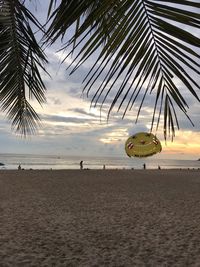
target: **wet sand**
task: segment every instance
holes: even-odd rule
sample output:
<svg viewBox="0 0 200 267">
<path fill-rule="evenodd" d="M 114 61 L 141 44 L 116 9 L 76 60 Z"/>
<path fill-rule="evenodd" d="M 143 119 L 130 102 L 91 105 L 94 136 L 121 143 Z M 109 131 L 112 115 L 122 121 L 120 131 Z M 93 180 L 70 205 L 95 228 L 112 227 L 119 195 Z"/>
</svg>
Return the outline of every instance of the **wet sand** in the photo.
<svg viewBox="0 0 200 267">
<path fill-rule="evenodd" d="M 82 267 L 98 266 L 121 267 L 150 266 L 154 267 L 171 266 L 200 266 L 200 170 L 69 170 L 47 171 L 26 170 L 22 171 L 0 171 L 0 267 L 11 266 L 15 267 L 22 266 L 57 266 Z"/>
</svg>

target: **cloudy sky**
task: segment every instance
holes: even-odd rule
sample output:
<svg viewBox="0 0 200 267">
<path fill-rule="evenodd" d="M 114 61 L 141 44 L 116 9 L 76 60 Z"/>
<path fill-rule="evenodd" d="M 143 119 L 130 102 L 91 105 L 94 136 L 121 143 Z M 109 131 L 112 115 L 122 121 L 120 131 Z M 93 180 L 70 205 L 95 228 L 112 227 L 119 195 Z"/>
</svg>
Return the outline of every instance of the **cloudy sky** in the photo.
<svg viewBox="0 0 200 267">
<path fill-rule="evenodd" d="M 46 53 L 49 59 L 50 63 L 47 68 L 51 75 L 51 78 L 43 74 L 43 78 L 47 88 L 47 103 L 40 107 L 34 100 L 32 104 L 42 119 L 43 125 L 37 135 L 29 137 L 25 140 L 12 133 L 10 125 L 7 121 L 5 114 L 0 113 L 0 133 L 1 153 L 25 153 L 62 155 L 103 156 L 121 156 L 126 157 L 124 149 L 125 142 L 129 135 L 141 131 L 149 131 L 153 109 L 151 105 L 151 101 L 147 102 L 143 109 L 139 120 L 137 124 L 134 123 L 137 112 L 133 110 L 122 120 L 120 114 L 112 114 L 108 122 L 106 110 L 102 110 L 101 117 L 98 108 L 90 108 L 90 99 L 87 99 L 82 93 L 82 81 L 84 76 L 91 67 L 92 59 L 87 62 L 76 72 L 71 77 L 65 69 L 71 61 L 70 57 L 60 66 L 60 62 L 65 55 L 63 52 L 55 52 L 61 44 L 57 44 L 46 49 Z M 176 132 L 176 137 L 172 143 L 169 139 L 166 145 L 163 136 L 163 129 L 161 125 L 157 133 L 158 138 L 162 141 L 163 151 L 157 157 L 162 158 L 195 159 L 200 157 L 200 123 L 199 116 L 200 108 L 199 103 L 190 96 L 183 92 L 190 106 L 189 114 L 196 127 L 192 127 L 188 120 L 180 113 L 179 120 L 181 129 Z M 48 0 L 37 3 L 37 11 L 35 8 L 35 3 L 30 4 L 31 8 L 41 21 L 46 15 L 46 4 Z"/>
</svg>

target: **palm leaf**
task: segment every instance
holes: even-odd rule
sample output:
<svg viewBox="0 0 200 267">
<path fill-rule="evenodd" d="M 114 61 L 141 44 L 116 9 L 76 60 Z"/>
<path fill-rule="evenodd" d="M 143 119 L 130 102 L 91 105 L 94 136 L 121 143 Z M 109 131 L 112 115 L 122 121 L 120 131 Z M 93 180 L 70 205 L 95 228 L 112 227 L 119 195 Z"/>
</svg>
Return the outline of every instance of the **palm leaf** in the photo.
<svg viewBox="0 0 200 267">
<path fill-rule="evenodd" d="M 34 97 L 41 105 L 45 100 L 45 86 L 41 78 L 39 68 L 44 70 L 43 63 L 47 62 L 46 58 L 32 31 L 30 24 L 34 24 L 37 28 L 42 29 L 42 27 L 35 17 L 30 13 L 20 1 L 16 0 L 0 0 L 0 70 L 0 101 L 2 110 L 6 112 L 12 123 L 13 128 L 19 133 L 25 136 L 30 133 L 34 133 L 40 123 L 39 117 L 31 106 L 27 99 L 27 93 L 29 98 Z"/>
<path fill-rule="evenodd" d="M 72 67 L 71 74 L 75 71 L 94 53 L 99 53 L 96 60 L 84 80 L 85 84 L 84 90 L 88 94 L 93 92 L 92 105 L 103 104 L 111 97 L 113 100 L 108 111 L 108 117 L 114 106 L 123 111 L 124 116 L 128 110 L 132 109 L 140 97 L 141 101 L 137 109 L 137 119 L 149 93 L 154 93 L 155 97 L 154 109 L 152 117 L 152 128 L 160 123 L 160 115 L 164 116 L 163 125 L 164 135 L 167 139 L 167 133 L 175 134 L 175 129 L 179 127 L 176 111 L 178 107 L 189 119 L 187 114 L 188 106 L 182 92 L 183 88 L 187 89 L 194 98 L 199 102 L 199 91 L 200 87 L 197 79 L 200 73 L 200 38 L 193 34 L 191 29 L 200 29 L 200 4 L 196 1 L 179 0 L 173 1 L 139 0 L 113 0 L 109 1 L 105 0 L 70 1 L 62 0 L 53 11 L 52 7 L 57 1 L 51 0 L 49 16 L 52 21 L 47 32 L 47 42 L 54 43 L 61 35 L 64 43 L 63 50 L 72 47 L 68 57 L 75 51 L 76 55 L 71 65 Z M 72 38 L 67 41 L 67 30 L 77 22 Z M 181 87 L 176 86 L 180 83 Z M 185 28 L 189 27 L 190 31 Z"/>
</svg>

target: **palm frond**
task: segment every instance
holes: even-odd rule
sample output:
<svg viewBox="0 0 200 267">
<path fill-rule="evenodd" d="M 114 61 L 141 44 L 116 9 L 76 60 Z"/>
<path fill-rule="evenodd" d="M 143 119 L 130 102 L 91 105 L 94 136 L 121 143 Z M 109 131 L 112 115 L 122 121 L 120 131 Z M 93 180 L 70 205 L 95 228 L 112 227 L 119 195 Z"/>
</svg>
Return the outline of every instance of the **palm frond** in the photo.
<svg viewBox="0 0 200 267">
<path fill-rule="evenodd" d="M 163 115 L 163 127 L 165 139 L 170 132 L 173 138 L 175 134 L 175 129 L 179 127 L 177 115 L 177 107 L 187 116 L 188 106 L 182 92 L 185 88 L 198 102 L 200 85 L 197 81 L 200 74 L 200 40 L 198 36 L 192 33 L 191 29 L 200 30 L 200 4 L 196 1 L 179 0 L 174 1 L 142 0 L 113 0 L 109 1 L 105 0 L 70 1 L 62 0 L 55 10 L 50 12 L 51 24 L 47 32 L 47 41 L 53 43 L 61 36 L 65 41 L 68 29 L 78 21 L 72 37 L 64 43 L 63 50 L 72 46 L 68 56 L 77 51 L 71 66 L 73 66 L 71 73 L 75 72 L 93 53 L 99 53 L 97 58 L 84 80 L 85 84 L 84 91 L 88 94 L 93 90 L 92 105 L 104 104 L 111 95 L 112 101 L 108 113 L 109 115 L 115 105 L 119 110 L 123 110 L 123 117 L 135 104 L 137 111 L 136 121 L 146 99 L 150 93 L 155 95 L 154 111 L 152 117 L 152 125 L 151 130 L 160 123 L 160 116 Z M 137 104 L 138 98 L 142 99 L 139 106 Z M 51 5 L 56 2 L 56 0 L 52 0 Z"/>
<path fill-rule="evenodd" d="M 40 123 L 39 117 L 31 106 L 27 99 L 27 93 L 29 98 L 34 97 L 41 105 L 45 100 L 45 86 L 41 78 L 40 72 L 39 68 L 45 70 L 44 65 L 47 61 L 45 55 L 37 41 L 31 28 L 30 24 L 34 24 L 38 29 L 42 27 L 35 17 L 26 8 L 20 0 L 0 0 L 0 79 L 0 103 L 3 111 L 7 112 L 8 118 L 12 121 L 12 125 L 15 130 L 22 135 L 26 135 L 30 133 L 34 133 Z"/>
</svg>

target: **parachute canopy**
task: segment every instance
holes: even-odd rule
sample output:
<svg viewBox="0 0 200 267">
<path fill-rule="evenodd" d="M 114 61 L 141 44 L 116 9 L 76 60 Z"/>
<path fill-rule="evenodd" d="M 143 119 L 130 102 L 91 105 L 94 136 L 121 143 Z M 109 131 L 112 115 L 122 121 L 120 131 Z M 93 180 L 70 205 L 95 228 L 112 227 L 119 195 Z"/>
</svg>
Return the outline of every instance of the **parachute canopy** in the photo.
<svg viewBox="0 0 200 267">
<path fill-rule="evenodd" d="M 159 152 L 161 152 L 162 148 L 161 144 L 157 137 L 151 133 L 150 133 L 141 132 L 134 135 L 130 136 L 127 140 L 125 144 L 125 149 L 126 153 L 129 157 L 133 156 L 134 157 L 146 157 L 151 156 Z"/>
</svg>

